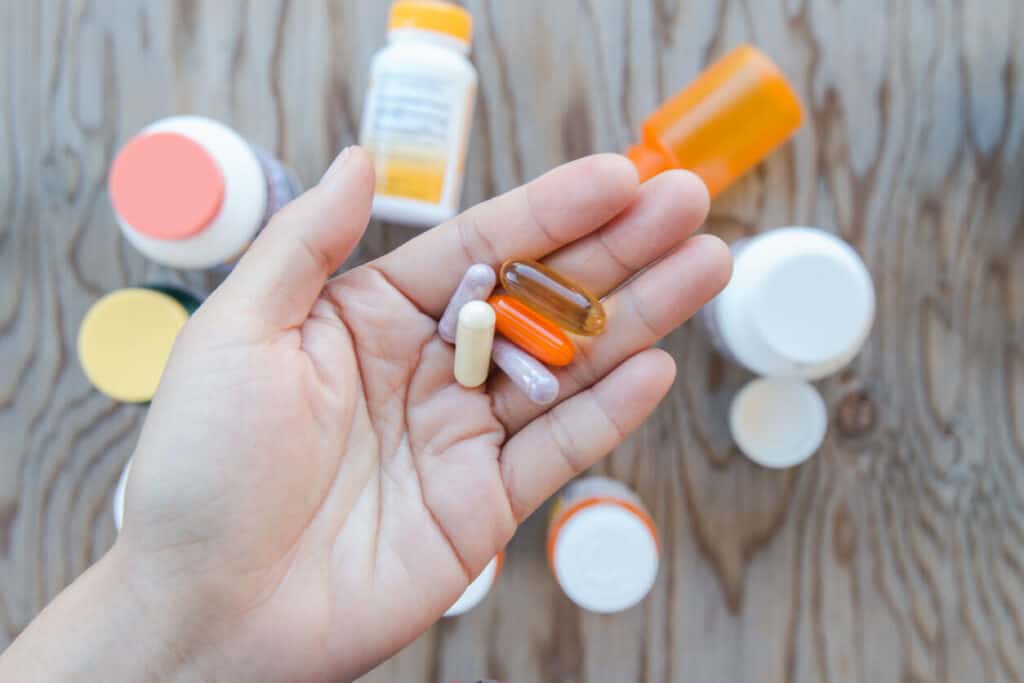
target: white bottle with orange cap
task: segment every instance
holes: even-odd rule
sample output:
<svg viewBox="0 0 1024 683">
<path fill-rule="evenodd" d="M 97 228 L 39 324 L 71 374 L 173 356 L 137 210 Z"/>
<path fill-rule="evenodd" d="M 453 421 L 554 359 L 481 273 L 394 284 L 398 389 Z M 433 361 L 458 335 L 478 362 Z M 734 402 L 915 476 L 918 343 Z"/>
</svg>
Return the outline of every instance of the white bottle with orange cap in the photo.
<svg viewBox="0 0 1024 683">
<path fill-rule="evenodd" d="M 377 178 L 372 214 L 379 219 L 420 226 L 431 226 L 455 216 L 459 208 L 467 145 L 472 121 L 478 73 L 466 57 L 471 43 L 472 17 L 465 9 L 449 3 L 432 0 L 399 0 L 392 5 L 389 22 L 388 45 L 373 56 L 370 72 L 370 81 L 361 124 L 360 143 L 372 156 Z"/>
<path fill-rule="evenodd" d="M 620 612 L 639 603 L 653 587 L 659 567 L 660 543 L 656 527 L 649 513 L 637 495 L 623 484 L 605 477 L 589 476 L 575 480 L 565 487 L 557 499 L 551 513 L 547 545 L 549 565 L 559 585 L 570 599 L 584 609 L 602 613 Z"/>
<path fill-rule="evenodd" d="M 147 257 L 166 266 L 193 269 L 210 268 L 231 262 L 241 255 L 272 215 L 300 192 L 294 176 L 277 158 L 251 144 L 226 125 L 200 116 L 174 116 L 155 122 L 129 141 L 118 153 L 111 167 L 108 188 L 117 222 L 126 238 Z"/>
</svg>

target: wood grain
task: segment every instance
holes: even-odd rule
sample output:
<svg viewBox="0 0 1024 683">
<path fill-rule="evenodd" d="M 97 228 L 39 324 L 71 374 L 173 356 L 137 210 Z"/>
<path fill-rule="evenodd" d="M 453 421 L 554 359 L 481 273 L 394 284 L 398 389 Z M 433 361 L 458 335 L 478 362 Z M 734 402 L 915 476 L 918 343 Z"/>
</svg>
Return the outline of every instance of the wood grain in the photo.
<svg viewBox="0 0 1024 683">
<path fill-rule="evenodd" d="M 542 514 L 528 521 L 510 547 L 507 566 L 489 600 L 466 617 L 442 623 L 365 678 L 369 681 L 465 681 L 487 676 L 516 681 L 1024 681 L 1024 191 L 1024 5 L 1014 0 L 670 0 L 470 1 L 478 30 L 472 56 L 482 76 L 464 200 L 472 204 L 577 156 L 626 146 L 646 113 L 714 58 L 743 40 L 761 45 L 791 75 L 808 108 L 809 121 L 793 142 L 716 202 L 707 229 L 729 239 L 785 224 L 817 224 L 846 238 L 866 257 L 879 289 L 879 318 L 867 348 L 850 369 L 822 384 L 833 419 L 828 441 L 816 459 L 794 471 L 770 472 L 745 462 L 728 440 L 724 407 L 746 376 L 715 357 L 696 330 L 686 325 L 664 343 L 680 364 L 680 379 L 659 412 L 600 469 L 636 486 L 664 530 L 665 562 L 655 591 L 641 607 L 611 618 L 580 613 L 556 589 L 544 566 Z M 108 500 L 144 417 L 142 408 L 116 405 L 89 390 L 73 353 L 77 323 L 91 302 L 112 287 L 155 281 L 176 282 L 203 293 L 215 284 L 208 276 L 178 274 L 147 263 L 117 236 L 105 193 L 105 171 L 118 145 L 147 122 L 173 112 L 197 112 L 221 119 L 286 160 L 309 185 L 356 132 L 370 54 L 382 44 L 387 3 L 350 0 L 181 0 L 176 2 L 0 1 L 0 410 L 0 648 L 7 644 L 57 592 L 104 552 L 114 539 Z M 385 252 L 411 234 L 399 226 L 373 225 L 354 260 Z"/>
</svg>

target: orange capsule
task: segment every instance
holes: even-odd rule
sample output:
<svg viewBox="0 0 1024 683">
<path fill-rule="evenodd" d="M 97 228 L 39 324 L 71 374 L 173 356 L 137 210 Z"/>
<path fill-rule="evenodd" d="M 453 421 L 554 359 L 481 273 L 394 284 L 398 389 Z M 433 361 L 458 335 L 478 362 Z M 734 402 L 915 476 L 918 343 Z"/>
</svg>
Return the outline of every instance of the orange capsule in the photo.
<svg viewBox="0 0 1024 683">
<path fill-rule="evenodd" d="M 496 330 L 506 338 L 542 362 L 554 366 L 565 366 L 571 362 L 575 353 L 574 346 L 565 332 L 554 323 L 543 317 L 513 297 L 505 295 L 495 295 L 487 301 L 494 309 L 496 316 Z"/>
</svg>

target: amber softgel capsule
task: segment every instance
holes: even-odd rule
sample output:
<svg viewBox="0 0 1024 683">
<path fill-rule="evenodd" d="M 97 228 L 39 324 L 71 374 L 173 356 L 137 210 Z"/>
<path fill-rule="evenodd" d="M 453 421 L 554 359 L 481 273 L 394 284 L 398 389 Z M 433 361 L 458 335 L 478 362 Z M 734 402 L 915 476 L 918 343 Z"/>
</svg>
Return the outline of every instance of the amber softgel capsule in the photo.
<svg viewBox="0 0 1024 683">
<path fill-rule="evenodd" d="M 600 302 L 584 288 L 538 262 L 527 260 L 507 260 L 500 269 L 501 284 L 506 292 L 564 329 L 578 335 L 591 336 L 599 334 L 605 329 L 606 315 Z"/>
</svg>

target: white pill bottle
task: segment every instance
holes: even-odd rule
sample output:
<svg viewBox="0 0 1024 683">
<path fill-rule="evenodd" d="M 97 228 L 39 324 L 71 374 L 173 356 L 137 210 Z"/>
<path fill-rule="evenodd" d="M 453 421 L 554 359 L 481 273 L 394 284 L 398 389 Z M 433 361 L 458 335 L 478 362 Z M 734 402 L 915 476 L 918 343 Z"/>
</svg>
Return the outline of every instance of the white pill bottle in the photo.
<svg viewBox="0 0 1024 683">
<path fill-rule="evenodd" d="M 628 609 L 639 603 L 651 590 L 657 578 L 660 555 L 660 539 L 653 519 L 638 496 L 626 486 L 614 480 L 599 476 L 586 476 L 575 480 L 566 486 L 556 499 L 550 515 L 547 542 L 547 553 L 550 568 L 559 586 L 574 603 L 587 610 L 600 613 L 613 613 Z"/>
<path fill-rule="evenodd" d="M 701 310 L 701 317 L 715 346 L 725 356 L 756 374 L 769 377 L 787 377 L 813 381 L 835 373 L 849 363 L 861 349 L 868 336 L 875 315 L 875 292 L 870 274 L 862 259 L 850 245 L 830 233 L 811 227 L 783 227 L 734 243 L 731 247 L 734 259 L 733 276 L 724 290 Z"/>
<path fill-rule="evenodd" d="M 457 600 L 442 616 L 447 617 L 459 616 L 473 609 L 483 601 L 497 580 L 504 562 L 504 551 L 500 551 L 485 567 L 481 572 L 469 585 Z"/>
<path fill-rule="evenodd" d="M 187 269 L 205 269 L 226 265 L 240 256 L 275 212 L 301 192 L 294 174 L 277 159 L 220 122 L 200 116 L 174 116 L 154 122 L 128 141 L 115 156 L 108 179 L 108 189 L 117 222 L 125 238 L 147 258 L 166 266 Z"/>
<path fill-rule="evenodd" d="M 472 17 L 465 9 L 446 2 L 426 0 L 400 0 L 391 6 L 387 46 L 376 53 L 371 63 L 369 84 L 361 124 L 360 143 L 373 158 L 377 178 L 372 214 L 379 219 L 423 227 L 434 226 L 458 213 L 477 85 L 477 72 L 467 57 L 471 42 Z"/>
</svg>

